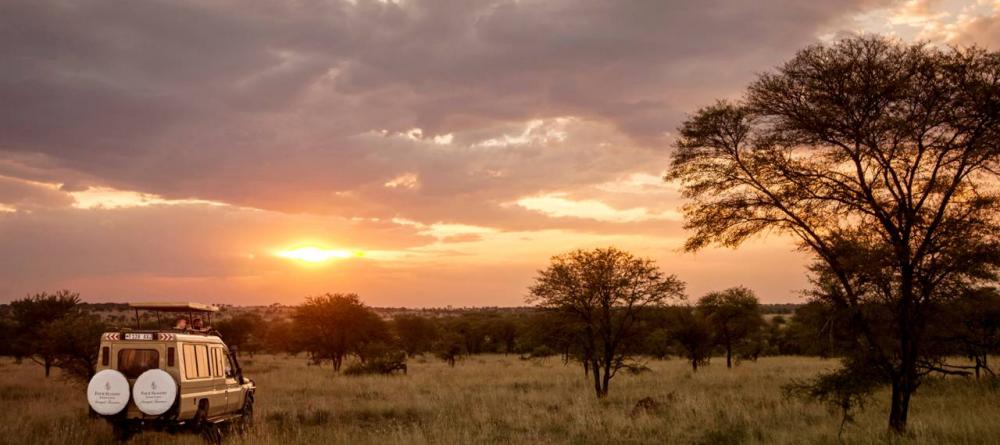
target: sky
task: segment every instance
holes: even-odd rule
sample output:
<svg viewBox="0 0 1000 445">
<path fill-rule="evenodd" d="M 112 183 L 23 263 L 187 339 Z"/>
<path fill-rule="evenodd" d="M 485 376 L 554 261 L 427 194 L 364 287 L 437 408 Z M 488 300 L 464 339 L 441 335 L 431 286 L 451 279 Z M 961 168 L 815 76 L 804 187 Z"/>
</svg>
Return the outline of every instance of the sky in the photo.
<svg viewBox="0 0 1000 445">
<path fill-rule="evenodd" d="M 860 33 L 877 33 L 939 45 L 979 45 L 995 50 L 1000 42 L 1000 1 L 760 0 L 648 1 L 624 0 L 240 0 L 88 1 L 8 0 L 0 3 L 0 267 L 0 303 L 41 291 L 77 290 L 86 301 L 172 300 L 250 305 L 299 303 L 307 296 L 331 292 L 357 292 L 370 306 L 451 307 L 524 305 L 528 286 L 552 256 L 579 248 L 615 246 L 658 261 L 660 268 L 686 282 L 689 298 L 736 285 L 747 285 L 766 303 L 801 301 L 808 258 L 787 237 L 772 233 L 737 248 L 681 252 L 684 237 L 677 184 L 663 182 L 679 124 L 696 109 L 722 98 L 737 98 L 755 75 L 772 69 L 805 46 Z"/>
</svg>

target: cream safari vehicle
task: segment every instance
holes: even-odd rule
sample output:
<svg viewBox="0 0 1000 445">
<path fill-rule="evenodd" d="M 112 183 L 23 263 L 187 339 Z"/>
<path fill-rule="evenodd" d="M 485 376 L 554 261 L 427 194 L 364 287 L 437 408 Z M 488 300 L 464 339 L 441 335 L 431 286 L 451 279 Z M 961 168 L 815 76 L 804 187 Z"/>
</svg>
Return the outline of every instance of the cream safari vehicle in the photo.
<svg viewBox="0 0 1000 445">
<path fill-rule="evenodd" d="M 156 327 L 143 329 L 138 311 L 156 311 L 156 321 L 165 321 L 172 327 L 177 318 L 184 317 L 188 320 L 204 317 L 210 321 L 211 314 L 218 311 L 217 307 L 193 303 L 145 303 L 129 305 L 135 312 L 136 328 L 103 333 L 99 354 L 97 372 L 89 382 L 87 396 L 91 410 L 111 423 L 117 439 L 124 441 L 137 432 L 151 429 L 171 432 L 190 431 L 202 433 L 208 441 L 221 442 L 221 426 L 245 426 L 252 420 L 255 386 L 253 381 L 244 377 L 235 354 L 215 331 Z"/>
</svg>

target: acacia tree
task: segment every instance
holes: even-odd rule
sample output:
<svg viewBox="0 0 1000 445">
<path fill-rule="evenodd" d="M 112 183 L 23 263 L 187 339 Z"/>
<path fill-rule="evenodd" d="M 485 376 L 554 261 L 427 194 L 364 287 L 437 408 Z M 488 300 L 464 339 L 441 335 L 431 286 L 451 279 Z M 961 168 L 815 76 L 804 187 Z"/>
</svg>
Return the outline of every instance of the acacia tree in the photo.
<svg viewBox="0 0 1000 445">
<path fill-rule="evenodd" d="M 709 293 L 698 301 L 698 309 L 705 317 L 712 330 L 713 336 L 716 344 L 723 347 L 726 352 L 726 360 L 727 368 L 732 368 L 734 350 L 763 327 L 764 324 L 758 300 L 750 289 L 743 287 L 735 287 L 722 291 Z"/>
<path fill-rule="evenodd" d="M 690 363 L 693 372 L 697 372 L 698 367 L 709 363 L 713 347 L 712 338 L 712 330 L 705 318 L 701 313 L 688 306 L 683 306 L 672 312 L 673 316 L 670 320 L 670 326 L 668 332 L 670 337 L 681 349 L 685 359 Z"/>
<path fill-rule="evenodd" d="M 854 362 L 873 368 L 891 387 L 889 427 L 896 432 L 905 432 L 910 398 L 934 359 L 924 336 L 941 303 L 965 294 L 962 290 L 994 279 L 1000 259 L 996 181 L 1000 164 L 1000 54 L 973 48 L 940 49 L 923 45 L 906 45 L 880 37 L 858 37 L 804 49 L 775 72 L 760 75 L 740 102 L 720 102 L 700 110 L 682 125 L 667 179 L 681 181 L 685 199 L 685 226 L 695 232 L 685 243 L 688 251 L 714 244 L 736 246 L 760 232 L 775 231 L 790 235 L 817 260 L 812 275 L 822 291 L 816 297 L 849 314 L 858 357 L 844 362 L 848 372 Z"/>
<path fill-rule="evenodd" d="M 589 364 L 597 398 L 604 398 L 607 394 L 610 380 L 632 355 L 638 339 L 638 321 L 643 308 L 663 305 L 669 300 L 683 298 L 684 284 L 673 275 L 665 275 L 652 260 L 639 258 L 612 247 L 603 249 L 579 250 L 553 257 L 549 268 L 540 271 L 535 283 L 530 289 L 529 302 L 565 314 L 573 320 L 572 327 L 580 344 L 581 360 Z"/>
<path fill-rule="evenodd" d="M 16 335 L 13 339 L 16 351 L 22 356 L 26 356 L 44 367 L 44 376 L 49 377 L 53 366 L 57 366 L 62 350 L 60 339 L 49 328 L 55 323 L 66 318 L 78 316 L 80 299 L 79 294 L 68 290 L 62 290 L 51 294 L 44 292 L 10 302 L 11 314 L 15 327 L 14 331 Z"/>
<path fill-rule="evenodd" d="M 327 294 L 320 296 L 307 298 L 305 303 L 297 307 L 293 317 L 294 330 L 303 350 L 307 351 L 315 362 L 330 360 L 335 371 L 340 371 L 344 358 L 353 354 L 359 356 L 363 361 L 366 348 L 372 343 L 385 341 L 388 337 L 387 325 L 373 311 L 362 303 L 357 294 Z"/>
</svg>

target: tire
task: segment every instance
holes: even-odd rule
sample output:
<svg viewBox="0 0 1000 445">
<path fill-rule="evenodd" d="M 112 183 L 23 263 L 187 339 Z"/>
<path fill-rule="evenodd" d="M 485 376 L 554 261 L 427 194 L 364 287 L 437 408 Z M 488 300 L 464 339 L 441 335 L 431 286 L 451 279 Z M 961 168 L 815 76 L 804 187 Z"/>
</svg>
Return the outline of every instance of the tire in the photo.
<svg viewBox="0 0 1000 445">
<path fill-rule="evenodd" d="M 247 434 L 253 425 L 253 416 L 254 402 L 253 393 L 249 393 L 246 397 L 243 406 L 241 410 L 240 417 L 237 422 L 237 431 L 242 434 Z"/>
<path fill-rule="evenodd" d="M 207 403 L 200 404 L 198 410 L 195 415 L 193 421 L 193 427 L 202 437 L 206 443 L 217 445 L 221 445 L 222 441 L 222 432 L 217 424 L 207 421 L 208 411 L 208 407 Z"/>
</svg>

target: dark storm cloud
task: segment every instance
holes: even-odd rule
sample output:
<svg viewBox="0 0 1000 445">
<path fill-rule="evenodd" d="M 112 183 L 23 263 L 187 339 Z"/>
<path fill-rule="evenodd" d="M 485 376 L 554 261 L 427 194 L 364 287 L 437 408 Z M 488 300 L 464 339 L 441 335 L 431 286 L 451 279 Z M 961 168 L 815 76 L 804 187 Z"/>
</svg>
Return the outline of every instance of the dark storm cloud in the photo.
<svg viewBox="0 0 1000 445">
<path fill-rule="evenodd" d="M 91 183 L 176 197 L 196 197 L 280 210 L 463 221 L 517 219 L 498 205 L 531 193 L 590 185 L 630 171 L 662 169 L 668 136 L 685 112 L 717 96 L 735 94 L 754 72 L 764 70 L 814 38 L 821 29 L 868 6 L 867 2 L 819 1 L 496 1 L 452 0 L 252 2 L 163 1 L 141 2 L 26 0 L 0 3 L 0 102 L 0 157 L 27 159 L 32 168 L 52 168 L 51 182 L 69 182 L 75 174 Z M 578 116 L 563 142 L 541 139 L 503 147 L 476 147 L 476 142 L 520 132 L 528 120 Z M 407 172 L 419 175 L 422 187 L 408 191 L 385 189 L 384 182 Z M 383 129 L 390 135 L 422 128 L 424 141 L 371 135 Z M 430 138 L 453 134 L 452 144 L 432 144 Z"/>
</svg>

